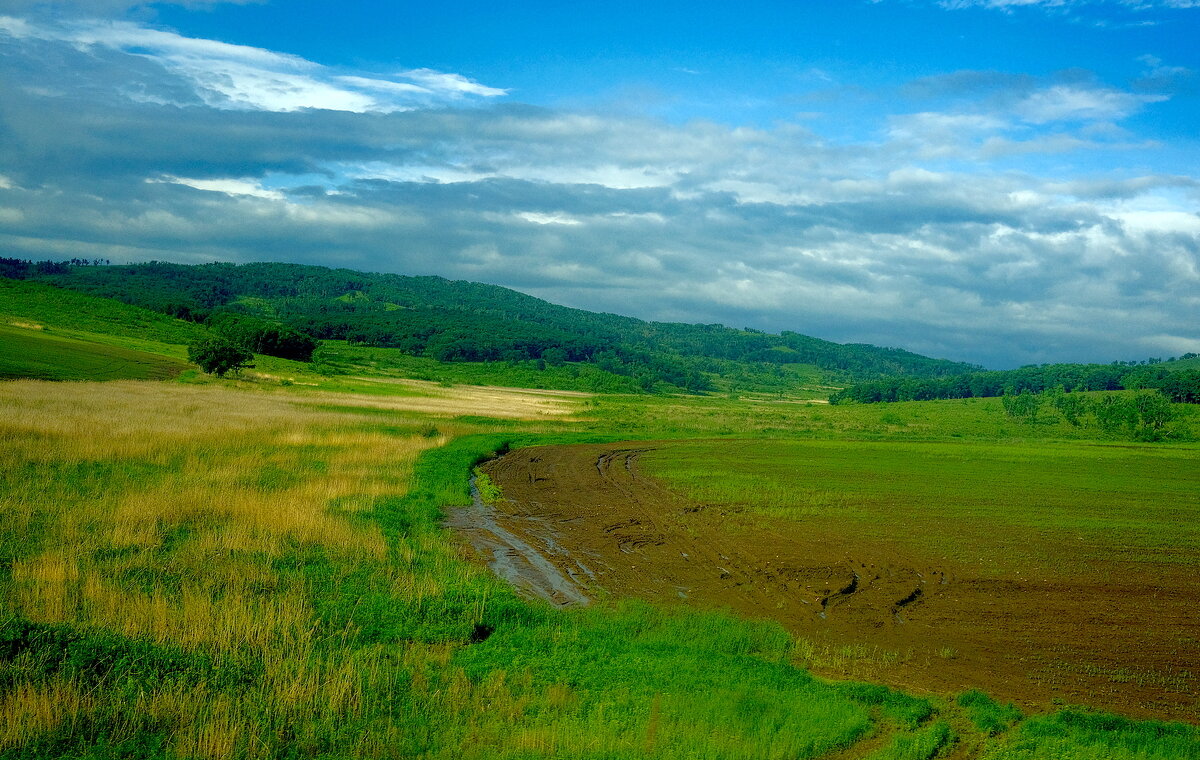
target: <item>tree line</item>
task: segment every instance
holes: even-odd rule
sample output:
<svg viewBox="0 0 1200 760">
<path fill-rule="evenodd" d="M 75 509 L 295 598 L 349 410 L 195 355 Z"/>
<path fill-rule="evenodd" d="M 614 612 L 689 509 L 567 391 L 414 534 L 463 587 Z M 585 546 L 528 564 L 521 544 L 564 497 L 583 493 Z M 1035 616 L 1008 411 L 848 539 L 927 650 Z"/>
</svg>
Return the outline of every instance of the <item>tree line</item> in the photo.
<svg viewBox="0 0 1200 760">
<path fill-rule="evenodd" d="M 1036 424 L 1047 409 L 1054 409 L 1073 427 L 1098 428 L 1109 434 L 1124 434 L 1136 440 L 1157 441 L 1171 437 L 1170 424 L 1177 416 L 1172 399 L 1160 392 L 1144 391 L 1128 395 L 1108 395 L 1094 397 L 1078 393 L 1066 393 L 1061 387 L 1038 394 L 1023 392 L 1018 394 L 1007 393 L 1001 397 L 1003 409 L 1008 416 Z M 1193 381 L 1200 389 L 1200 372 L 1193 372 Z"/>
<path fill-rule="evenodd" d="M 998 397 L 1006 395 L 1036 394 L 1059 388 L 1066 392 L 1087 391 L 1157 389 L 1176 400 L 1188 400 L 1193 403 L 1197 393 L 1195 376 L 1200 372 L 1171 371 L 1170 362 L 1156 362 L 1133 365 L 1125 363 L 1101 364 L 1048 364 L 1011 370 L 970 373 L 944 378 L 890 378 L 856 384 L 836 392 L 830 396 L 830 403 L 870 403 L 987 397 Z"/>
</svg>

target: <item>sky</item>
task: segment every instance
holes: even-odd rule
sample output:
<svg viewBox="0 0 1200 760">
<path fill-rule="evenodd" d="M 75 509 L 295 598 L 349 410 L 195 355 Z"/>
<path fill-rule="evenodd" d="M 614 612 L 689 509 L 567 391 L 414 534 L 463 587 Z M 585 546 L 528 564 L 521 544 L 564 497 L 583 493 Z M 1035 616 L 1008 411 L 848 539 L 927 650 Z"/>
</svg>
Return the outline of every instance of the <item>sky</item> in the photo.
<svg viewBox="0 0 1200 760">
<path fill-rule="evenodd" d="M 114 261 L 282 261 L 478 281 L 506 286 L 564 305 L 658 320 L 715 323 L 887 346 L 998 368 L 1057 361 L 1110 362 L 1200 351 L 1200 0 L 841 0 L 699 4 L 695 2 L 498 2 L 378 0 L 134 3 L 123 0 L 0 0 L 0 255 L 29 259 L 100 258 Z"/>
</svg>

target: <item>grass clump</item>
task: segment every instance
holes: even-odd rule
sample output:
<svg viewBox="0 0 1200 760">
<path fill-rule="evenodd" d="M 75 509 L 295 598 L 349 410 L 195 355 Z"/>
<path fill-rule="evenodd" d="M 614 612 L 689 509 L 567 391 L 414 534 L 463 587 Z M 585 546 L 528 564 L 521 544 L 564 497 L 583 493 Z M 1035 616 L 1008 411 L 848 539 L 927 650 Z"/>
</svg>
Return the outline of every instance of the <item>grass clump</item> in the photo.
<svg viewBox="0 0 1200 760">
<path fill-rule="evenodd" d="M 942 755 L 953 743 L 956 738 L 952 729 L 946 721 L 937 721 L 912 734 L 899 734 L 882 750 L 869 756 L 871 760 L 931 760 Z"/>
<path fill-rule="evenodd" d="M 1057 714 L 1031 717 L 1021 723 L 1012 733 L 1010 741 L 996 746 L 983 754 L 983 760 L 1194 760 L 1200 757 L 1200 728 L 1186 724 L 1154 721 L 1136 721 L 1117 716 L 1065 709 Z"/>
<path fill-rule="evenodd" d="M 969 690 L 959 695 L 955 704 L 964 709 L 977 730 L 989 736 L 995 736 L 1006 731 L 1023 718 L 1022 713 L 1012 704 L 1000 704 L 984 693 L 978 690 Z"/>
</svg>

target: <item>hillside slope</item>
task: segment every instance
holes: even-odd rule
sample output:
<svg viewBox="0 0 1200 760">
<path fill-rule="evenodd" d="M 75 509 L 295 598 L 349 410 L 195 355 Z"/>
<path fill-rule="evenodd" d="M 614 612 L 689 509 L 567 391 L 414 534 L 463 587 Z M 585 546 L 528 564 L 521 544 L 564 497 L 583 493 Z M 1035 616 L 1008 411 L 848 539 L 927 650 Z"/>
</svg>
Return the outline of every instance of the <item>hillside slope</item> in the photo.
<svg viewBox="0 0 1200 760">
<path fill-rule="evenodd" d="M 43 283 L 0 279 L 0 378 L 29 378 L 59 380 L 166 379 L 179 375 L 190 366 L 184 359 L 183 345 L 207 332 L 203 327 L 148 310 L 108 299 L 54 287 Z"/>
<path fill-rule="evenodd" d="M 215 311 L 237 311 L 268 317 L 322 339 L 340 339 L 364 345 L 398 348 L 409 354 L 447 361 L 501 361 L 588 362 L 614 373 L 634 377 L 647 390 L 660 383 L 695 391 L 715 390 L 714 380 L 736 377 L 746 387 L 776 384 L 784 366 L 810 365 L 823 380 L 835 382 L 897 376 L 939 377 L 976 370 L 975 366 L 925 357 L 907 351 L 860 344 L 843 345 L 787 331 L 777 335 L 722 326 L 656 322 L 559 306 L 500 286 L 424 276 L 402 276 L 281 263 L 184 265 L 155 262 L 120 266 L 54 266 L 8 270 L 10 275 L 39 279 L 61 287 L 113 298 L 187 319 L 202 320 Z"/>
</svg>

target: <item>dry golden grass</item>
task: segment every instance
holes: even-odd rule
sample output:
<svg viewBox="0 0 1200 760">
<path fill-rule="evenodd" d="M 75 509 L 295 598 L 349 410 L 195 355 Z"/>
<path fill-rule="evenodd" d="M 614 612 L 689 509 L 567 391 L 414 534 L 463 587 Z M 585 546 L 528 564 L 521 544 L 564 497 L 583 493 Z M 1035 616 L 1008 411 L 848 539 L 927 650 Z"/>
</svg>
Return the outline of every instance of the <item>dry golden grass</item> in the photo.
<svg viewBox="0 0 1200 760">
<path fill-rule="evenodd" d="M 51 730 L 91 708 L 95 701 L 79 684 L 73 681 L 57 679 L 45 685 L 18 684 L 13 688 L 0 696 L 0 751 L 12 747 L 31 735 Z"/>
<path fill-rule="evenodd" d="M 387 568 L 395 590 L 419 598 L 440 593 L 440 582 L 400 565 L 386 566 L 387 546 L 376 524 L 354 517 L 373 508 L 377 498 L 403 493 L 419 452 L 444 442 L 443 437 L 400 436 L 364 429 L 361 417 L 312 410 L 312 399 L 246 390 L 130 382 L 56 384 L 20 381 L 0 384 L 0 467 L 10 474 L 0 498 L 0 520 L 17 530 L 37 524 L 38 542 L 12 562 L 9 581 L 0 576 L 0 614 L 117 633 L 221 657 L 253 652 L 263 671 L 251 694 L 236 696 L 200 687 L 165 686 L 141 694 L 133 711 L 176 725 L 171 748 L 181 756 L 214 758 L 266 756 L 271 753 L 267 737 L 281 725 L 301 726 L 361 713 L 365 693 L 386 695 L 396 666 L 381 649 L 318 651 L 314 637 L 318 623 L 303 576 L 283 576 L 271 563 L 292 551 L 318 552 L 348 565 L 369 560 Z M 70 680 L 39 685 L 19 684 L 0 700 L 0 749 L 53 728 L 98 700 Z"/>
<path fill-rule="evenodd" d="M 580 409 L 580 402 L 592 395 L 578 392 L 531 389 L 517 389 L 462 385 L 446 387 L 423 381 L 369 379 L 374 382 L 398 385 L 418 390 L 422 396 L 378 396 L 358 394 L 330 394 L 326 397 L 333 403 L 342 405 L 448 415 L 469 415 L 526 420 L 558 418 L 574 414 Z"/>
</svg>

